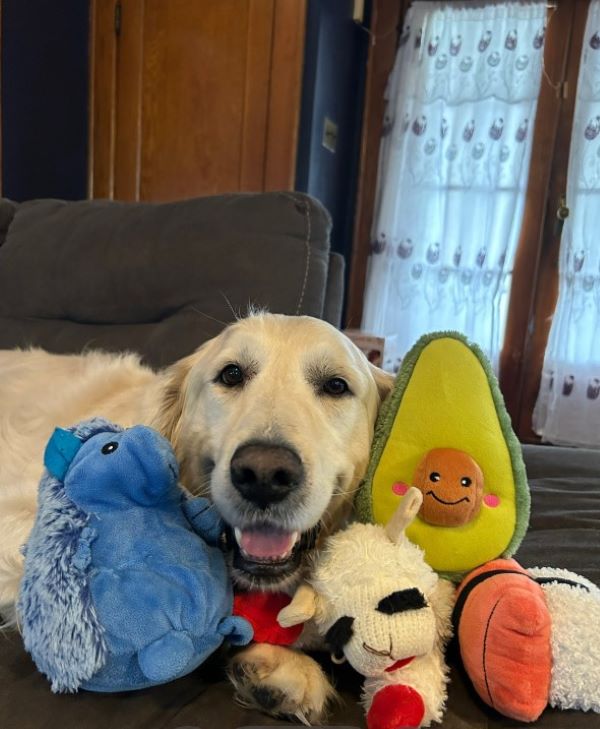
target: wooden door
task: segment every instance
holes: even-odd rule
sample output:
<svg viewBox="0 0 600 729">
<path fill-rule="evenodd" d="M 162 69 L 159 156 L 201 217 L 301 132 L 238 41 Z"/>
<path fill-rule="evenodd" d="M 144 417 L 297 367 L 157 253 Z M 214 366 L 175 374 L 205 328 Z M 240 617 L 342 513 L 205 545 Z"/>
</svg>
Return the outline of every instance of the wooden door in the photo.
<svg viewBox="0 0 600 729">
<path fill-rule="evenodd" d="M 226 192 L 293 188 L 300 98 L 306 0 L 94 0 L 92 8 L 90 143 L 89 197 L 159 201 Z"/>
<path fill-rule="evenodd" d="M 559 99 L 550 118 L 539 111 L 535 129 L 552 126 L 551 138 L 541 131 L 539 141 L 534 137 L 527 205 L 530 212 L 525 218 L 513 284 L 505 350 L 505 367 L 501 371 L 501 383 L 515 430 L 522 442 L 538 443 L 540 439 L 532 428 L 532 418 L 539 391 L 545 352 L 558 296 L 558 268 L 562 227 L 557 222 L 557 212 L 567 188 L 567 175 L 580 61 L 590 0 L 558 0 L 554 29 L 548 23 L 548 30 L 556 36 L 546 68 L 552 79 L 558 79 L 555 96 Z M 536 202 L 530 205 L 530 195 L 533 190 Z M 528 238 L 533 238 L 535 245 L 527 247 Z M 530 262 L 524 260 L 530 251 Z M 528 306 L 519 305 L 519 300 Z"/>
</svg>

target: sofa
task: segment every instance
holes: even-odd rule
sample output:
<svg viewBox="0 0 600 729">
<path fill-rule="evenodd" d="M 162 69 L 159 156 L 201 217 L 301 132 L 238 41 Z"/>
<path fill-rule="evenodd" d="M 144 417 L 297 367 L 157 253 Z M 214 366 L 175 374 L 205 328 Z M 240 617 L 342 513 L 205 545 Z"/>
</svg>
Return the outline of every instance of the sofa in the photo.
<svg viewBox="0 0 600 729">
<path fill-rule="evenodd" d="M 232 195 L 163 204 L 130 204 L 102 201 L 69 203 L 45 199 L 18 205 L 0 200 L 0 348 L 38 346 L 64 354 L 96 347 L 111 351 L 134 350 L 152 367 L 162 367 L 191 352 L 251 304 L 287 314 L 310 314 L 340 325 L 343 290 L 343 259 L 329 251 L 329 216 L 317 202 L 299 193 Z M 141 729 L 227 729 L 290 724 L 238 705 L 225 675 L 225 655 L 219 652 L 193 674 L 166 685 L 120 695 L 53 695 L 22 647 L 18 633 L 0 635 L 0 728 L 5 729 Z M 572 569 L 600 584 L 600 452 L 540 446 L 523 446 L 532 494 L 531 526 L 517 556 L 524 566 L 547 565 Z M 488 709 L 475 697 L 459 667 L 453 664 L 447 714 L 442 725 L 450 729 L 481 729 L 520 726 Z M 326 655 L 317 656 L 337 684 L 342 700 L 333 708 L 329 723 L 363 728 L 364 720 L 358 701 L 361 681 L 347 666 L 333 666 Z M 536 725 L 542 728 L 599 729 L 600 715 L 547 710 Z"/>
<path fill-rule="evenodd" d="M 292 315 L 303 314 L 322 318 L 337 326 L 341 323 L 344 259 L 329 250 L 330 217 L 323 207 L 305 194 L 283 193 L 224 195 L 163 204 L 98 201 L 67 202 L 56 200 L 37 200 L 21 204 L 0 200 L 0 348 L 38 346 L 57 353 L 75 353 L 87 348 L 139 352 L 146 363 L 158 368 L 169 364 L 191 352 L 252 306 Z"/>
</svg>

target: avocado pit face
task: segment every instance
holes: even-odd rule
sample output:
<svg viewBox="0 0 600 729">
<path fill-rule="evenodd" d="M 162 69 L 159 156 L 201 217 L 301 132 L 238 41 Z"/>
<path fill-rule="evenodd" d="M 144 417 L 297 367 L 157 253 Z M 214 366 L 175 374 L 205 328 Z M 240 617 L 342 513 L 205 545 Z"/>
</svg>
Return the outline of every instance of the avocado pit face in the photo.
<svg viewBox="0 0 600 729">
<path fill-rule="evenodd" d="M 423 502 L 419 515 L 424 521 L 435 526 L 454 527 L 470 523 L 478 514 L 482 506 L 484 482 L 483 472 L 475 460 L 468 454 L 459 450 L 447 448 L 438 448 L 428 451 L 419 464 L 413 476 L 413 484 L 423 493 Z"/>
</svg>

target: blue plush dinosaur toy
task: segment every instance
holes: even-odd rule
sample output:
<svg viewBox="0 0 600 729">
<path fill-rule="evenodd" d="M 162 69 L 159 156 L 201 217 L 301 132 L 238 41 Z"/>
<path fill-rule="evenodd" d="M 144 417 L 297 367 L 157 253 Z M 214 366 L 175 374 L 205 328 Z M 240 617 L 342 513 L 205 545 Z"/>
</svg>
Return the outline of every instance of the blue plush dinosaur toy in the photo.
<svg viewBox="0 0 600 729">
<path fill-rule="evenodd" d="M 80 688 L 97 691 L 118 691 L 136 689 L 168 681 L 192 671 L 227 639 L 239 646 L 252 640 L 252 628 L 243 618 L 231 616 L 233 596 L 224 558 L 218 544 L 223 525 L 207 499 L 188 499 L 178 484 L 178 467 L 171 445 L 152 429 L 141 425 L 125 430 L 98 417 L 68 429 L 56 429 L 45 451 L 45 471 L 39 486 L 38 513 L 25 550 L 25 569 L 18 606 L 24 643 L 40 670 L 49 677 L 53 691 L 75 691 Z"/>
</svg>

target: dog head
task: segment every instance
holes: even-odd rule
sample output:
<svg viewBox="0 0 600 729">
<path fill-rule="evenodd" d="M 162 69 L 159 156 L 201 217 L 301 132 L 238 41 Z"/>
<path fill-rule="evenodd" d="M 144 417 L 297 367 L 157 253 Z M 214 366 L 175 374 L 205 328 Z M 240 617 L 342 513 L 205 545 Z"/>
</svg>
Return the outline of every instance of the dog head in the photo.
<svg viewBox="0 0 600 729">
<path fill-rule="evenodd" d="M 366 469 L 379 402 L 390 389 L 393 378 L 372 366 L 358 349 L 344 335 L 325 322 L 308 317 L 292 317 L 260 313 L 234 323 L 192 355 L 174 365 L 163 377 L 163 404 L 156 424 L 173 442 L 181 464 L 183 484 L 194 493 L 208 492 L 230 529 L 234 578 L 245 587 L 281 590 L 298 579 L 305 554 L 313 544 L 319 527 L 324 534 L 336 526 L 350 508 L 352 495 Z"/>
</svg>

